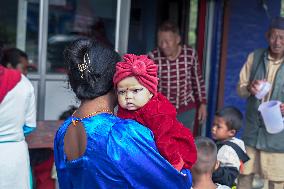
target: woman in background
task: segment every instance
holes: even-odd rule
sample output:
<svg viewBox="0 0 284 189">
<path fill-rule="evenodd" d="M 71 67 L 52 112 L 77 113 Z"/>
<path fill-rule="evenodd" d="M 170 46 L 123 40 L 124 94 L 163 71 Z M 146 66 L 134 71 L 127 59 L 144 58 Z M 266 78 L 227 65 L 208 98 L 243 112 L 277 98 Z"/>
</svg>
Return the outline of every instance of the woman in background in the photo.
<svg viewBox="0 0 284 189">
<path fill-rule="evenodd" d="M 34 89 L 29 80 L 17 70 L 5 68 L 4 66 L 0 65 L 0 169 L 1 167 L 0 176 L 0 189 L 30 189 L 30 164 L 27 144 L 24 136 L 32 131 L 36 126 L 36 111 Z M 2 52 L 0 47 L 0 62 L 2 57 Z"/>
</svg>

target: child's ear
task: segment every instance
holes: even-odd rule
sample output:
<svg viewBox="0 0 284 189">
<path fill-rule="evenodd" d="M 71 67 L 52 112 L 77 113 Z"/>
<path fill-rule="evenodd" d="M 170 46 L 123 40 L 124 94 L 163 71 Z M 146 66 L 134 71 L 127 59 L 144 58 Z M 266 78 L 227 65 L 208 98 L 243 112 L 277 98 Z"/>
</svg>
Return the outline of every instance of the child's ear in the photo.
<svg viewBox="0 0 284 189">
<path fill-rule="evenodd" d="M 219 168 L 220 164 L 220 161 L 217 160 L 215 164 L 214 171 L 215 171 Z"/>
<path fill-rule="evenodd" d="M 232 129 L 228 132 L 230 132 L 230 136 L 232 136 L 232 137 L 236 135 L 236 130 L 234 129 Z"/>
</svg>

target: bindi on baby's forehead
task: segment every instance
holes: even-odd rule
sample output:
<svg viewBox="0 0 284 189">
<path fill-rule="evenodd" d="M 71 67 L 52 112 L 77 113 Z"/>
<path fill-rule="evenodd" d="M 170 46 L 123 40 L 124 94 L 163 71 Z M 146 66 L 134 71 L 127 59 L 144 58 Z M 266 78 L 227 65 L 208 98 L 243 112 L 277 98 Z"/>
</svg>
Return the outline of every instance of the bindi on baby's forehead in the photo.
<svg viewBox="0 0 284 189">
<path fill-rule="evenodd" d="M 139 89 L 144 89 L 144 87 L 138 86 L 134 86 L 132 87 L 118 87 L 117 90 L 119 91 L 123 90 L 124 91 L 131 91 Z"/>
<path fill-rule="evenodd" d="M 128 77 L 124 79 L 119 82 L 118 81 L 117 88 L 131 88 L 140 87 L 144 85 L 141 85 L 135 77 Z"/>
</svg>

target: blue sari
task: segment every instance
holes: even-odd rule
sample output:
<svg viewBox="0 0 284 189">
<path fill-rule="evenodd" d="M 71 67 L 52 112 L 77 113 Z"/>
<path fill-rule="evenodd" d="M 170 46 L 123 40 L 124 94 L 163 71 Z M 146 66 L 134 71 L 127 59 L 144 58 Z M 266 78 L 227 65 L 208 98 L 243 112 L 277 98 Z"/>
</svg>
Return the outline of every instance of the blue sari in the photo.
<svg viewBox="0 0 284 189">
<path fill-rule="evenodd" d="M 124 120 L 110 114 L 102 113 L 89 118 L 85 118 L 81 121 L 85 129 L 87 138 L 87 144 L 85 153 L 77 159 L 68 161 L 64 152 L 64 138 L 67 128 L 72 125 L 72 117 L 68 118 L 57 131 L 54 143 L 54 149 L 55 161 L 60 189 L 132 189 L 149 188 L 158 189 L 190 189 L 192 180 L 190 170 L 182 170 L 183 174 L 174 169 L 158 152 L 154 141 L 152 132 L 147 128 L 132 120 Z"/>
</svg>

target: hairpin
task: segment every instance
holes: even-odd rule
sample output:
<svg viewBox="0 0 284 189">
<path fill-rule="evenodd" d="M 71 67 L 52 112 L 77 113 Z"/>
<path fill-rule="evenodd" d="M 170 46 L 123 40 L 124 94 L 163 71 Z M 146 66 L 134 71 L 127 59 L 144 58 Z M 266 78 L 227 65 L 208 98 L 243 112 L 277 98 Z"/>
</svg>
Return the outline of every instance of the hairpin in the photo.
<svg viewBox="0 0 284 189">
<path fill-rule="evenodd" d="M 88 53 L 85 53 L 84 57 L 83 62 L 82 64 L 78 64 L 78 68 L 81 73 L 81 78 L 83 78 L 84 73 L 87 69 L 88 72 L 90 72 L 89 67 L 90 63 L 90 59 Z"/>
</svg>

